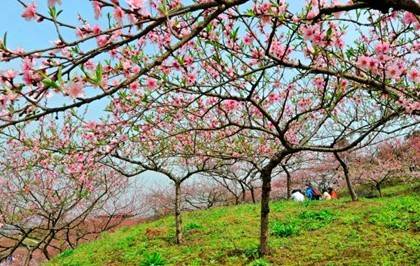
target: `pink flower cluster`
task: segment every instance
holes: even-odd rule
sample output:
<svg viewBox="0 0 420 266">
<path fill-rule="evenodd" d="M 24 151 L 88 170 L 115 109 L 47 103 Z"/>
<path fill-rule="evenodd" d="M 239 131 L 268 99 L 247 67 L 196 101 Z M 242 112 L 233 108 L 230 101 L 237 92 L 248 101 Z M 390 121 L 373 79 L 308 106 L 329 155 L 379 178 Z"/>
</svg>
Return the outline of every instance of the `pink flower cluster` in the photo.
<svg viewBox="0 0 420 266">
<path fill-rule="evenodd" d="M 277 41 L 273 41 L 271 45 L 270 52 L 275 56 L 280 59 L 285 58 L 290 53 L 291 49 L 289 47 L 286 52 L 286 49 L 280 42 L 276 40 Z"/>
<path fill-rule="evenodd" d="M 239 106 L 239 102 L 235 100 L 227 100 L 226 102 L 225 100 L 224 107 L 226 111 L 234 111 Z"/>
<path fill-rule="evenodd" d="M 344 47 L 344 42 L 342 38 L 343 33 L 339 31 L 334 23 L 328 23 L 328 29 L 322 28 L 320 24 L 308 25 L 304 25 L 301 30 L 304 40 L 309 41 L 316 45 L 321 46 L 327 47 L 331 45 L 340 48 Z M 329 34 L 326 33 L 329 31 Z"/>
<path fill-rule="evenodd" d="M 21 16 L 26 20 L 28 21 L 39 18 L 38 17 L 37 14 L 37 8 L 35 2 L 28 4 L 24 10 Z"/>
<path fill-rule="evenodd" d="M 366 56 L 364 55 L 359 57 L 356 64 L 360 68 L 367 71 L 376 72 L 378 68 L 379 62 L 376 58 L 370 56 Z"/>
<path fill-rule="evenodd" d="M 73 98 L 78 98 L 83 96 L 84 89 L 83 88 L 84 85 L 83 82 L 79 81 L 72 81 L 67 85 L 66 89 L 65 89 L 68 95 Z"/>
</svg>

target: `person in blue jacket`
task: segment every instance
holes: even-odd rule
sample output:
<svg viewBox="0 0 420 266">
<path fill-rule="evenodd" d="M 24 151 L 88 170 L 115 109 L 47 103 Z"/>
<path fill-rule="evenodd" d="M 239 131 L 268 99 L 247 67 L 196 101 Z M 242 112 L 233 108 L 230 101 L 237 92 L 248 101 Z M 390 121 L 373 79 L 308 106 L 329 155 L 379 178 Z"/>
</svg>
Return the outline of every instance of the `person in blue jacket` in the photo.
<svg viewBox="0 0 420 266">
<path fill-rule="evenodd" d="M 311 184 L 308 183 L 306 189 L 305 188 L 305 193 L 306 197 L 310 200 L 313 200 L 314 198 L 314 191 Z"/>
</svg>

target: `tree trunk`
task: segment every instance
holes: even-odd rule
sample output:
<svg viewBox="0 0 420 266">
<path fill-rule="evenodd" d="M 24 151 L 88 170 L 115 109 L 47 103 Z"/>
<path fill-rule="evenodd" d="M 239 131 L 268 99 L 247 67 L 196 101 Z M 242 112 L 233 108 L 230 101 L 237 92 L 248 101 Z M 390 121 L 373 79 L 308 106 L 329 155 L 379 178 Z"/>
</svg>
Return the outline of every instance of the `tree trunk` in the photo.
<svg viewBox="0 0 420 266">
<path fill-rule="evenodd" d="M 178 244 L 182 243 L 182 237 L 183 239 L 182 232 L 182 226 L 181 207 L 181 184 L 179 183 L 175 183 L 175 214 L 176 234 L 176 243 Z"/>
<path fill-rule="evenodd" d="M 240 199 L 239 201 L 240 196 L 235 194 L 234 196 L 235 198 L 235 205 L 239 205 Z"/>
<path fill-rule="evenodd" d="M 262 183 L 261 202 L 261 213 L 260 236 L 260 249 L 259 251 L 261 256 L 267 255 L 269 253 L 268 246 L 268 236 L 269 214 L 269 210 L 270 212 L 269 205 L 270 200 L 271 182 L 271 173 L 272 169 L 266 169 L 261 172 Z"/>
<path fill-rule="evenodd" d="M 381 187 L 381 183 L 376 183 L 376 185 L 375 186 L 379 194 L 379 197 L 382 197 Z"/>
<path fill-rule="evenodd" d="M 252 202 L 255 204 L 256 203 L 255 194 L 254 188 L 252 185 L 250 188 Z"/>
<path fill-rule="evenodd" d="M 336 158 L 339 162 L 343 170 L 346 182 L 349 192 L 350 195 L 352 199 L 352 201 L 357 201 L 358 198 L 357 197 L 356 193 L 353 188 L 349 175 L 349 170 L 347 164 L 342 160 L 337 152 L 334 152 L 334 154 Z"/>
<path fill-rule="evenodd" d="M 245 202 L 246 200 L 246 191 L 245 186 L 241 183 L 243 182 L 239 182 L 240 186 L 241 186 L 242 194 L 242 202 Z"/>
<path fill-rule="evenodd" d="M 286 178 L 287 184 L 286 183 L 287 189 L 287 199 L 290 199 L 291 197 L 291 177 L 290 173 L 287 169 L 285 165 L 282 165 L 282 167 L 286 174 Z"/>
</svg>

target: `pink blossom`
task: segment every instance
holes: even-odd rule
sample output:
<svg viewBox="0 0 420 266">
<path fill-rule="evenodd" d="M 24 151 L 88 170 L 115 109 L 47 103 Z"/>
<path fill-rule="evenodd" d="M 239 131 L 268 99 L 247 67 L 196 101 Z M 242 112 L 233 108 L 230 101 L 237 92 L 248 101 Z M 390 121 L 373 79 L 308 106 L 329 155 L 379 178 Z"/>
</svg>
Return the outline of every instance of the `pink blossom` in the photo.
<svg viewBox="0 0 420 266">
<path fill-rule="evenodd" d="M 302 31 L 303 31 L 303 36 L 305 40 L 311 40 L 313 39 L 316 32 L 316 30 L 315 25 L 313 26 L 305 26 Z"/>
<path fill-rule="evenodd" d="M 256 5 L 254 8 L 257 13 L 260 14 L 265 14 L 269 12 L 272 7 L 272 4 L 268 2 L 265 2 L 259 5 Z"/>
<path fill-rule="evenodd" d="M 393 65 L 388 66 L 386 70 L 386 76 L 389 78 L 399 79 L 402 73 L 402 72 L 400 68 L 397 64 L 393 64 Z"/>
<path fill-rule="evenodd" d="M 367 68 L 367 67 L 369 63 L 369 58 L 366 56 L 361 56 L 358 58 L 357 65 L 362 68 Z"/>
<path fill-rule="evenodd" d="M 36 79 L 36 75 L 34 75 L 33 71 L 29 70 L 24 70 L 23 75 L 23 80 L 26 85 L 31 85 Z"/>
<path fill-rule="evenodd" d="M 378 58 L 379 62 L 386 62 L 390 60 L 392 58 L 389 56 L 384 54 L 381 54 L 377 55 L 377 60 Z"/>
<path fill-rule="evenodd" d="M 197 77 L 196 73 L 192 72 L 189 72 L 186 76 L 186 80 L 188 85 L 194 84 L 196 81 L 196 75 Z"/>
<path fill-rule="evenodd" d="M 181 31 L 180 33 L 182 37 L 183 37 L 187 36 L 191 34 L 191 29 L 184 27 Z"/>
<path fill-rule="evenodd" d="M 312 10 L 308 12 L 306 18 L 308 19 L 312 19 L 316 16 L 316 12 L 313 10 Z"/>
<path fill-rule="evenodd" d="M 139 73 L 141 69 L 138 65 L 134 65 L 131 69 L 131 72 L 134 74 L 138 74 Z"/>
<path fill-rule="evenodd" d="M 252 50 L 251 54 L 252 58 L 259 59 L 259 58 L 263 57 L 264 53 L 262 50 L 263 49 L 259 49 L 255 48 L 257 49 Z"/>
<path fill-rule="evenodd" d="M 191 65 L 194 61 L 194 59 L 190 56 L 185 56 L 184 59 L 184 64 L 187 65 Z"/>
<path fill-rule="evenodd" d="M 82 28 L 78 27 L 76 29 L 76 36 L 79 38 L 84 38 L 85 34 L 84 30 Z"/>
<path fill-rule="evenodd" d="M 280 0 L 279 2 L 278 0 L 278 5 L 276 9 L 277 14 L 281 15 L 282 14 L 286 11 L 287 7 L 286 2 L 285 0 Z"/>
<path fill-rule="evenodd" d="M 108 38 L 106 35 L 101 35 L 102 36 L 99 36 L 96 38 L 97 44 L 99 47 L 102 47 L 106 45 L 109 39 Z"/>
<path fill-rule="evenodd" d="M 169 4 L 172 9 L 180 6 L 181 4 L 181 0 L 171 0 L 169 3 Z"/>
<path fill-rule="evenodd" d="M 404 13 L 403 22 L 406 24 L 416 23 L 417 22 L 417 18 L 416 17 L 413 13 L 409 12 L 406 12 Z"/>
<path fill-rule="evenodd" d="M 316 77 L 313 81 L 314 84 L 317 89 L 323 89 L 325 85 L 325 81 L 324 78 L 320 77 Z"/>
<path fill-rule="evenodd" d="M 131 68 L 132 64 L 131 65 L 131 61 L 125 60 L 123 61 L 122 61 L 121 65 L 123 69 L 125 72 L 129 72 Z"/>
<path fill-rule="evenodd" d="M 284 46 L 278 41 L 277 40 L 272 42 L 270 52 L 275 56 L 278 58 L 282 58 L 286 55 L 288 51 L 286 51 Z"/>
<path fill-rule="evenodd" d="M 99 25 L 96 24 L 92 26 L 91 30 L 94 35 L 97 35 L 101 33 L 101 29 Z"/>
<path fill-rule="evenodd" d="M 36 19 L 37 17 L 36 12 L 36 7 L 35 3 L 30 3 L 32 4 L 28 4 L 24 10 L 21 16 L 26 20 L 30 21 L 28 20 Z"/>
<path fill-rule="evenodd" d="M 413 44 L 413 49 L 416 51 L 420 51 L 420 41 L 415 41 Z"/>
<path fill-rule="evenodd" d="M 348 81 L 344 79 L 343 78 L 340 82 L 340 88 L 341 88 L 345 91 L 347 87 L 348 83 Z"/>
<path fill-rule="evenodd" d="M 122 23 L 123 18 L 124 14 L 123 10 L 119 7 L 116 7 L 114 10 L 114 16 L 115 20 L 119 23 Z"/>
<path fill-rule="evenodd" d="M 357 61 L 357 66 L 362 69 L 372 71 L 376 70 L 378 66 L 378 64 L 377 60 L 371 57 L 367 56 L 360 56 Z"/>
<path fill-rule="evenodd" d="M 417 69 L 413 69 L 408 72 L 408 78 L 412 81 L 416 83 L 420 83 L 420 71 L 417 70 Z"/>
<path fill-rule="evenodd" d="M 143 0 L 126 0 L 126 1 L 132 10 L 133 9 L 139 9 L 143 7 Z"/>
<path fill-rule="evenodd" d="M 82 97 L 83 95 L 83 83 L 80 81 L 73 81 L 67 86 L 66 90 L 67 94 L 71 97 L 74 98 Z"/>
<path fill-rule="evenodd" d="M 94 11 L 95 17 L 95 19 L 98 19 L 101 15 L 101 6 L 99 2 L 97 1 L 93 1 L 92 3 Z"/>
<path fill-rule="evenodd" d="M 85 64 L 84 62 L 84 67 L 89 70 L 94 70 L 96 67 L 95 62 L 94 64 L 93 60 L 88 60 Z"/>
<path fill-rule="evenodd" d="M 375 71 L 377 69 L 379 62 L 374 58 L 370 58 L 369 63 L 369 68 L 371 71 Z"/>
<path fill-rule="evenodd" d="M 11 69 L 10 69 L 6 71 L 3 75 L 6 79 L 11 80 L 15 78 L 17 74 L 16 71 L 15 71 Z"/>
<path fill-rule="evenodd" d="M 235 100 L 227 100 L 225 103 L 225 107 L 227 111 L 232 111 L 236 109 L 238 107 L 239 103 Z"/>
<path fill-rule="evenodd" d="M 132 82 L 129 86 L 130 90 L 133 92 L 135 92 L 139 90 L 140 89 L 140 85 L 139 82 Z"/>
<path fill-rule="evenodd" d="M 55 5 L 56 3 L 61 4 L 61 0 L 48 0 L 48 6 L 51 7 Z"/>
<path fill-rule="evenodd" d="M 270 95 L 269 93 L 268 100 L 271 104 L 272 103 L 276 102 L 280 100 L 280 95 L 276 93 L 271 93 Z"/>
<path fill-rule="evenodd" d="M 251 45 L 253 41 L 253 36 L 249 34 L 247 34 L 243 39 L 244 44 L 247 45 Z"/>
<path fill-rule="evenodd" d="M 157 88 L 158 84 L 156 79 L 152 78 L 148 78 L 146 82 L 146 85 L 148 89 L 153 89 Z"/>
<path fill-rule="evenodd" d="M 389 43 L 378 43 L 380 44 L 376 45 L 375 50 L 377 54 L 385 54 L 389 51 L 390 47 Z"/>
<path fill-rule="evenodd" d="M 71 52 L 69 48 L 67 47 L 65 47 L 60 50 L 60 51 L 63 56 L 67 58 L 71 58 Z"/>
</svg>

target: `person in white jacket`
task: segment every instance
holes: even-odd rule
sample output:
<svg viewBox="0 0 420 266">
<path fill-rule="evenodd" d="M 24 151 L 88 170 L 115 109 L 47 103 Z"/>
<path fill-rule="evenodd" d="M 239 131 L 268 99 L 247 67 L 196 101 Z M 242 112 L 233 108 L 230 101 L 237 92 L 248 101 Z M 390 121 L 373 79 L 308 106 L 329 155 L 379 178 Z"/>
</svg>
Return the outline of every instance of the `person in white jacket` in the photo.
<svg viewBox="0 0 420 266">
<path fill-rule="evenodd" d="M 325 200 L 331 200 L 331 196 L 327 191 L 323 191 L 325 192 L 322 194 L 322 199 Z"/>
<path fill-rule="evenodd" d="M 303 194 L 299 189 L 294 189 L 296 190 L 293 190 L 291 195 L 291 199 L 298 202 L 303 202 L 305 200 L 305 196 Z"/>
</svg>

